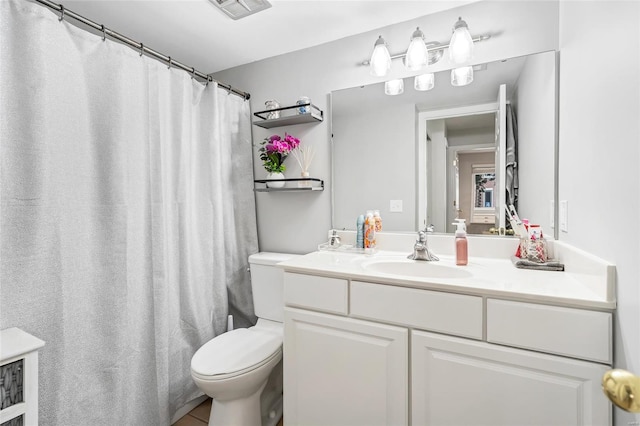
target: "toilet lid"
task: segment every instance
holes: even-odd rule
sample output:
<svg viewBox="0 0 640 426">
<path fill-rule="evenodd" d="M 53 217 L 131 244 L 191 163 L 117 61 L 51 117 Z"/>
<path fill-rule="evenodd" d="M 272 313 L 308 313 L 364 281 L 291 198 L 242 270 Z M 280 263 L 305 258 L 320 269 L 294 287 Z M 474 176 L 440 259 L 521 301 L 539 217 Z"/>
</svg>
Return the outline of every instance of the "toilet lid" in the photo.
<svg viewBox="0 0 640 426">
<path fill-rule="evenodd" d="M 191 362 L 191 367 L 194 372 L 204 376 L 211 376 L 231 373 L 246 369 L 261 363 L 279 350 L 282 343 L 281 336 L 245 328 L 241 328 L 219 335 L 202 346 L 194 355 Z"/>
</svg>

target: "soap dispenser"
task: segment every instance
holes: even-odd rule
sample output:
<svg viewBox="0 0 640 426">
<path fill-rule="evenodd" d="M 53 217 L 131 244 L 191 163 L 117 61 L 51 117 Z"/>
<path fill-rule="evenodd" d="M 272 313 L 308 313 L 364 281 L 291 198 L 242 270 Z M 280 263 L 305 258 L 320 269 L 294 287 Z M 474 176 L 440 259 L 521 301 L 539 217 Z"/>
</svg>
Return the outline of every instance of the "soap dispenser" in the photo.
<svg viewBox="0 0 640 426">
<path fill-rule="evenodd" d="M 466 234 L 466 227 L 464 219 L 457 219 L 456 218 L 457 222 L 453 223 L 457 228 L 455 232 L 455 243 L 456 261 L 456 265 L 462 266 L 467 265 L 468 261 L 468 248 Z"/>
</svg>

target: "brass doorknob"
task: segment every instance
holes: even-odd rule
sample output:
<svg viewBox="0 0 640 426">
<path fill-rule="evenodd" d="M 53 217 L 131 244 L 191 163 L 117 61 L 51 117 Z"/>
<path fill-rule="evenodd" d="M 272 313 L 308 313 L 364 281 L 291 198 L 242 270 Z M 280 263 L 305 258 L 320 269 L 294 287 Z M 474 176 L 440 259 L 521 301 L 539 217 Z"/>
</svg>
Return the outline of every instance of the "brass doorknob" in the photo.
<svg viewBox="0 0 640 426">
<path fill-rule="evenodd" d="M 637 376 L 625 370 L 619 369 L 608 370 L 603 376 L 602 381 L 603 393 L 617 406 L 629 412 L 640 413 L 640 377 Z"/>
</svg>

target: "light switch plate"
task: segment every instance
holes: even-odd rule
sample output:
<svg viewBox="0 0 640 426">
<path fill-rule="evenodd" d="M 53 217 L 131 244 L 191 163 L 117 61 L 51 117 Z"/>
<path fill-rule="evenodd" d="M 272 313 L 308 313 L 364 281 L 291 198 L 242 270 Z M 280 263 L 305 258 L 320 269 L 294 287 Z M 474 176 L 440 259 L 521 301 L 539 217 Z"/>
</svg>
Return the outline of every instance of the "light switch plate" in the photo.
<svg viewBox="0 0 640 426">
<path fill-rule="evenodd" d="M 559 212 L 559 222 L 560 230 L 563 232 L 568 232 L 568 201 L 566 200 L 562 200 L 560 201 Z"/>
<path fill-rule="evenodd" d="M 403 201 L 401 200 L 390 200 L 390 212 L 394 213 L 394 212 L 398 213 L 403 211 Z"/>
</svg>

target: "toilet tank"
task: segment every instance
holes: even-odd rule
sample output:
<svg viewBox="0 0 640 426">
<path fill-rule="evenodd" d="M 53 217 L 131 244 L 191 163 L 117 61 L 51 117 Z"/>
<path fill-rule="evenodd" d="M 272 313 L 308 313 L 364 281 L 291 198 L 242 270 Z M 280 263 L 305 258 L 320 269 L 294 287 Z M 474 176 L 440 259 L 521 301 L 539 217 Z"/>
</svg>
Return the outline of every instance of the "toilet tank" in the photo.
<svg viewBox="0 0 640 426">
<path fill-rule="evenodd" d="M 249 261 L 251 276 L 251 281 L 255 313 L 257 317 L 279 322 L 283 322 L 283 311 L 284 307 L 283 288 L 283 270 L 274 265 L 280 262 L 300 256 L 291 254 L 265 252 L 261 252 L 249 256 Z"/>
</svg>

